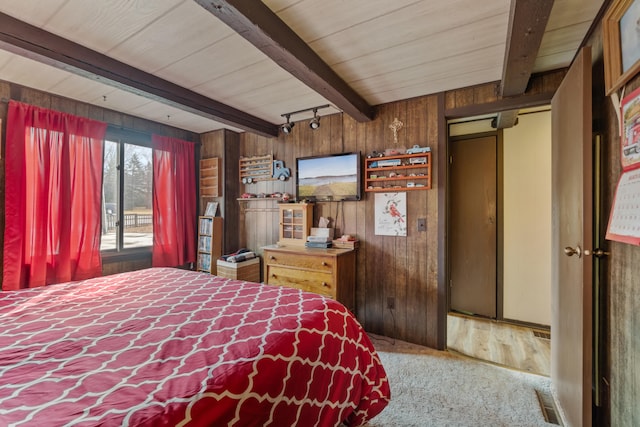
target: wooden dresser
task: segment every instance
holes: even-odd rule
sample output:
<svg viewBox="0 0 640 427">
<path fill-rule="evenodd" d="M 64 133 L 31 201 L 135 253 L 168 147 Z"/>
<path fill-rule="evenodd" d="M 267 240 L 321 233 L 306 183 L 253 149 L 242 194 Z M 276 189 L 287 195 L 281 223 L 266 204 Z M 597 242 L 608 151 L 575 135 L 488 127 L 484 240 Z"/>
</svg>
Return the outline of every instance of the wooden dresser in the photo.
<svg viewBox="0 0 640 427">
<path fill-rule="evenodd" d="M 331 248 L 327 249 L 280 246 L 268 246 L 263 248 L 264 282 L 268 284 L 292 287 L 328 296 L 340 302 L 353 312 L 355 307 L 356 257 L 356 252 L 351 249 L 339 249 Z"/>
</svg>

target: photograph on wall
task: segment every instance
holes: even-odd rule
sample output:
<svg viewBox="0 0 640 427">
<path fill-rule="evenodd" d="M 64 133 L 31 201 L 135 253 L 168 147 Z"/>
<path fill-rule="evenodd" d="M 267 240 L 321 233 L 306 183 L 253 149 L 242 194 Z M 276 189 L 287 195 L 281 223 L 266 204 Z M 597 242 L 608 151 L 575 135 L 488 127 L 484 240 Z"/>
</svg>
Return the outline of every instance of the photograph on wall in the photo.
<svg viewBox="0 0 640 427">
<path fill-rule="evenodd" d="M 640 29 L 639 25 L 640 19 L 640 1 L 633 1 L 619 21 L 620 31 L 621 54 L 622 64 L 622 73 L 628 71 L 636 62 L 640 60 Z"/>
<path fill-rule="evenodd" d="M 394 236 L 407 236 L 406 203 L 406 192 L 400 193 L 379 193 L 375 194 L 375 235 Z"/>
</svg>

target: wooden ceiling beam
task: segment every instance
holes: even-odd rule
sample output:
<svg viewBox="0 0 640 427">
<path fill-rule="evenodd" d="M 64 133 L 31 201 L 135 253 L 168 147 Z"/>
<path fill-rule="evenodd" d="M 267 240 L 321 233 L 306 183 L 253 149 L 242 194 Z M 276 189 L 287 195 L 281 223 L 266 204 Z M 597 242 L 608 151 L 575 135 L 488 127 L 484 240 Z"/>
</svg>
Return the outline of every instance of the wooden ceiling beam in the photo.
<svg viewBox="0 0 640 427">
<path fill-rule="evenodd" d="M 504 97 L 515 96 L 523 94 L 527 87 L 554 2 L 553 0 L 512 0 L 503 71 L 500 95 Z"/>
<path fill-rule="evenodd" d="M 14 18 L 0 12 L 0 47 L 8 51 L 105 84 L 139 95 L 212 120 L 269 137 L 278 136 L 279 126 L 209 98 L 116 60 L 71 41 Z"/>
<path fill-rule="evenodd" d="M 370 122 L 374 116 L 374 109 L 354 90 L 326 63 L 287 25 L 261 1 L 251 0 L 195 0 L 198 4 L 229 26 L 284 69 L 358 122 Z"/>
<path fill-rule="evenodd" d="M 468 106 L 449 108 L 445 110 L 445 117 L 448 119 L 453 119 L 477 116 L 486 114 L 501 113 L 513 110 L 518 111 L 524 108 L 538 107 L 538 106 L 550 104 L 552 98 L 556 91 L 533 94 L 527 94 L 517 97 L 502 98 L 495 101 L 485 103 L 468 105 Z"/>
<path fill-rule="evenodd" d="M 535 62 L 554 2 L 553 0 L 512 0 L 511 5 L 503 72 L 499 96 L 504 97 L 510 97 L 522 95 L 526 90 Z M 518 110 L 500 113 L 497 118 L 498 129 L 515 126 Z"/>
</svg>

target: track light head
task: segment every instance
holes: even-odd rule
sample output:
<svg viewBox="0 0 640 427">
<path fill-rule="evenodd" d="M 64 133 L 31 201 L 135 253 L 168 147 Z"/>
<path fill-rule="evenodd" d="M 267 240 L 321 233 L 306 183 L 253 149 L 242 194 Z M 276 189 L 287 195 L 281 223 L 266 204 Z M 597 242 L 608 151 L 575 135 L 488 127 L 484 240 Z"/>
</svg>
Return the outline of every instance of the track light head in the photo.
<svg viewBox="0 0 640 427">
<path fill-rule="evenodd" d="M 283 114 L 280 116 L 286 118 L 286 123 L 281 125 L 281 129 L 284 134 L 289 134 L 294 126 L 294 123 L 290 122 L 290 117 L 295 114 L 311 111 L 314 113 L 314 117 L 310 120 L 309 124 L 310 128 L 314 130 L 320 128 L 320 118 L 317 113 L 319 109 L 324 108 L 331 107 L 328 104 L 315 107 Z"/>
<path fill-rule="evenodd" d="M 287 122 L 281 126 L 281 129 L 284 134 L 288 134 L 291 133 L 292 130 L 295 125 L 295 123 L 290 122 L 290 115 L 285 115 Z"/>
<path fill-rule="evenodd" d="M 317 109 L 316 107 L 313 111 L 314 113 L 314 117 L 311 119 L 309 124 L 310 128 L 314 130 L 319 128 L 320 126 L 320 119 L 318 115 L 317 114 Z"/>
<path fill-rule="evenodd" d="M 291 133 L 292 129 L 293 128 L 295 124 L 293 123 L 286 123 L 281 126 L 281 128 L 283 133 L 287 134 Z"/>
</svg>

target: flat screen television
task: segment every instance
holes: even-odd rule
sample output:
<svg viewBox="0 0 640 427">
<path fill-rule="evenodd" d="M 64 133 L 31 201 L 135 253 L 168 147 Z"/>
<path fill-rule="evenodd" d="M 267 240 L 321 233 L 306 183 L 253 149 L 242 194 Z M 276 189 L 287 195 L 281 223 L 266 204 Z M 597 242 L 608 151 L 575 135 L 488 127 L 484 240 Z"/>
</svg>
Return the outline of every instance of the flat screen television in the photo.
<svg viewBox="0 0 640 427">
<path fill-rule="evenodd" d="M 298 200 L 323 201 L 340 201 L 361 200 L 361 165 L 360 152 L 349 152 L 333 154 L 296 158 L 296 196 Z"/>
</svg>

